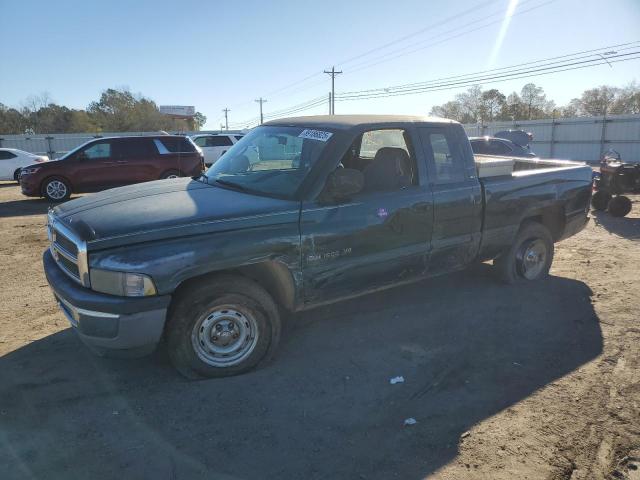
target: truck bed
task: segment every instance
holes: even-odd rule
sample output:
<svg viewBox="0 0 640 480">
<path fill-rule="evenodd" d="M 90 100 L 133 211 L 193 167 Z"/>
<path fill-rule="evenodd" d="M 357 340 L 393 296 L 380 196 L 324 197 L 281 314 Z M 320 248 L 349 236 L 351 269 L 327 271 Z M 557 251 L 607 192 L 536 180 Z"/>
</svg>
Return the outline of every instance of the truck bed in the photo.
<svg viewBox="0 0 640 480">
<path fill-rule="evenodd" d="M 483 176 L 479 172 L 483 169 L 478 167 L 481 186 L 483 193 L 483 216 L 481 256 L 489 258 L 502 248 L 515 237 L 521 219 L 539 215 L 553 215 L 557 217 L 558 230 L 551 233 L 558 240 L 572 234 L 571 229 L 581 227 L 574 224 L 575 219 L 583 219 L 585 210 L 589 204 L 592 169 L 584 163 L 562 160 L 556 160 L 483 156 L 476 156 L 476 165 L 486 162 L 509 161 L 513 171 L 509 174 Z"/>
<path fill-rule="evenodd" d="M 546 170 L 555 170 L 587 165 L 585 163 L 566 160 L 513 157 L 482 155 L 475 155 L 474 158 L 478 172 L 479 178 L 517 175 L 522 172 Z"/>
</svg>

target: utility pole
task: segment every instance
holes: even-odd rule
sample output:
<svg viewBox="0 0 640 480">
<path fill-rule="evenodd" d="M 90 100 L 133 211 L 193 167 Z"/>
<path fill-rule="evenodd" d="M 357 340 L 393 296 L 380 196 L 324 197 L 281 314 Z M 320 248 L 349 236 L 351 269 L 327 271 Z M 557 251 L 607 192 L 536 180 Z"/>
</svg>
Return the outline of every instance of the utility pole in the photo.
<svg viewBox="0 0 640 480">
<path fill-rule="evenodd" d="M 329 115 L 331 115 L 332 111 L 332 93 L 330 92 L 328 93 L 329 111 Z"/>
<path fill-rule="evenodd" d="M 263 124 L 263 103 L 265 103 L 268 101 L 266 100 L 261 97 L 259 98 L 254 101 L 260 104 L 260 124 Z"/>
<path fill-rule="evenodd" d="M 225 118 L 225 127 L 227 131 L 229 130 L 228 123 L 228 112 L 231 110 L 227 108 L 226 108 L 222 110 L 224 112 Z"/>
<path fill-rule="evenodd" d="M 334 66 L 333 65 L 331 71 L 329 71 L 325 70 L 324 73 L 329 74 L 331 77 L 331 115 L 335 115 L 335 76 L 344 72 L 340 71 L 336 71 Z"/>
</svg>

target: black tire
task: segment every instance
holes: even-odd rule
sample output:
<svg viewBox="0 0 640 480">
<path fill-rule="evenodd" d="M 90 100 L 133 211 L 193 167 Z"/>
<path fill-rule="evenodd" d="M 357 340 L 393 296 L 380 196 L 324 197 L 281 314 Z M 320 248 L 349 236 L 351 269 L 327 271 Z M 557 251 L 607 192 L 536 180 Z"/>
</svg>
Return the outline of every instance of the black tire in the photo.
<svg viewBox="0 0 640 480">
<path fill-rule="evenodd" d="M 615 217 L 623 217 L 627 215 L 632 209 L 632 205 L 631 201 L 628 197 L 624 196 L 616 196 L 609 201 L 608 206 L 608 210 L 609 214 Z"/>
<path fill-rule="evenodd" d="M 537 222 L 527 221 L 522 224 L 510 249 L 494 260 L 494 264 L 502 281 L 508 284 L 524 283 L 541 279 L 547 276 L 553 260 L 554 252 L 554 242 L 549 230 L 543 225 Z"/>
<path fill-rule="evenodd" d="M 222 377 L 242 374 L 268 361 L 276 349 L 280 338 L 281 324 L 278 308 L 271 296 L 258 284 L 244 277 L 232 275 L 218 275 L 187 285 L 174 301 L 170 309 L 166 330 L 168 352 L 172 363 L 181 374 L 190 379 Z M 227 352 L 220 353 L 227 348 L 235 348 Z M 224 322 L 231 323 L 234 327 L 229 327 Z"/>
<path fill-rule="evenodd" d="M 600 190 L 594 193 L 591 200 L 591 204 L 594 210 L 598 211 L 602 211 L 606 210 L 610 200 L 611 200 L 612 195 L 608 192 Z"/>
<path fill-rule="evenodd" d="M 14 176 L 14 180 L 18 183 L 20 183 L 20 177 L 21 169 L 17 169 L 14 173 L 13 178 Z"/>
<path fill-rule="evenodd" d="M 59 177 L 49 177 L 42 182 L 41 192 L 42 196 L 52 202 L 62 202 L 68 200 L 71 195 L 71 187 L 69 183 L 66 179 Z"/>
<path fill-rule="evenodd" d="M 161 175 L 160 179 L 166 179 L 177 178 L 181 176 L 179 171 L 175 170 L 170 170 L 165 172 Z"/>
</svg>

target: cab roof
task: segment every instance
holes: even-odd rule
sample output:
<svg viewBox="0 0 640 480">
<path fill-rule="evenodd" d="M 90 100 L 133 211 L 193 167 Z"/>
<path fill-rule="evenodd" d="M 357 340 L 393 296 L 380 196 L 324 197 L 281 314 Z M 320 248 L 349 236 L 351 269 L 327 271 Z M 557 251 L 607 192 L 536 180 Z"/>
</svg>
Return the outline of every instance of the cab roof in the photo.
<svg viewBox="0 0 640 480">
<path fill-rule="evenodd" d="M 316 116 L 309 116 L 293 117 L 274 120 L 265 123 L 265 125 L 274 126 L 300 126 L 322 128 L 343 129 L 345 130 L 360 126 L 373 125 L 412 123 L 447 124 L 458 123 L 452 120 L 435 117 L 423 116 L 401 115 L 320 115 Z"/>
</svg>

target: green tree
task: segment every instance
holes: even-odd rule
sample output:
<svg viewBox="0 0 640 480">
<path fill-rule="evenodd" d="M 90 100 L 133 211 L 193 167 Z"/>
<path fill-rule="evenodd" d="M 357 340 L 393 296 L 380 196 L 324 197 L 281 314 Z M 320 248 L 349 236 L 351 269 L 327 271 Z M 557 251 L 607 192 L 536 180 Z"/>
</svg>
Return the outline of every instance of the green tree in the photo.
<svg viewBox="0 0 640 480">
<path fill-rule="evenodd" d="M 488 121 L 492 121 L 499 116 L 506 102 L 506 96 L 496 89 L 490 89 L 482 93 L 481 100 L 481 106 L 482 118 Z"/>
<path fill-rule="evenodd" d="M 521 91 L 520 96 L 522 103 L 524 106 L 525 119 L 529 120 L 544 117 L 545 115 L 545 109 L 548 103 L 543 89 L 532 83 L 525 84 Z"/>
</svg>

